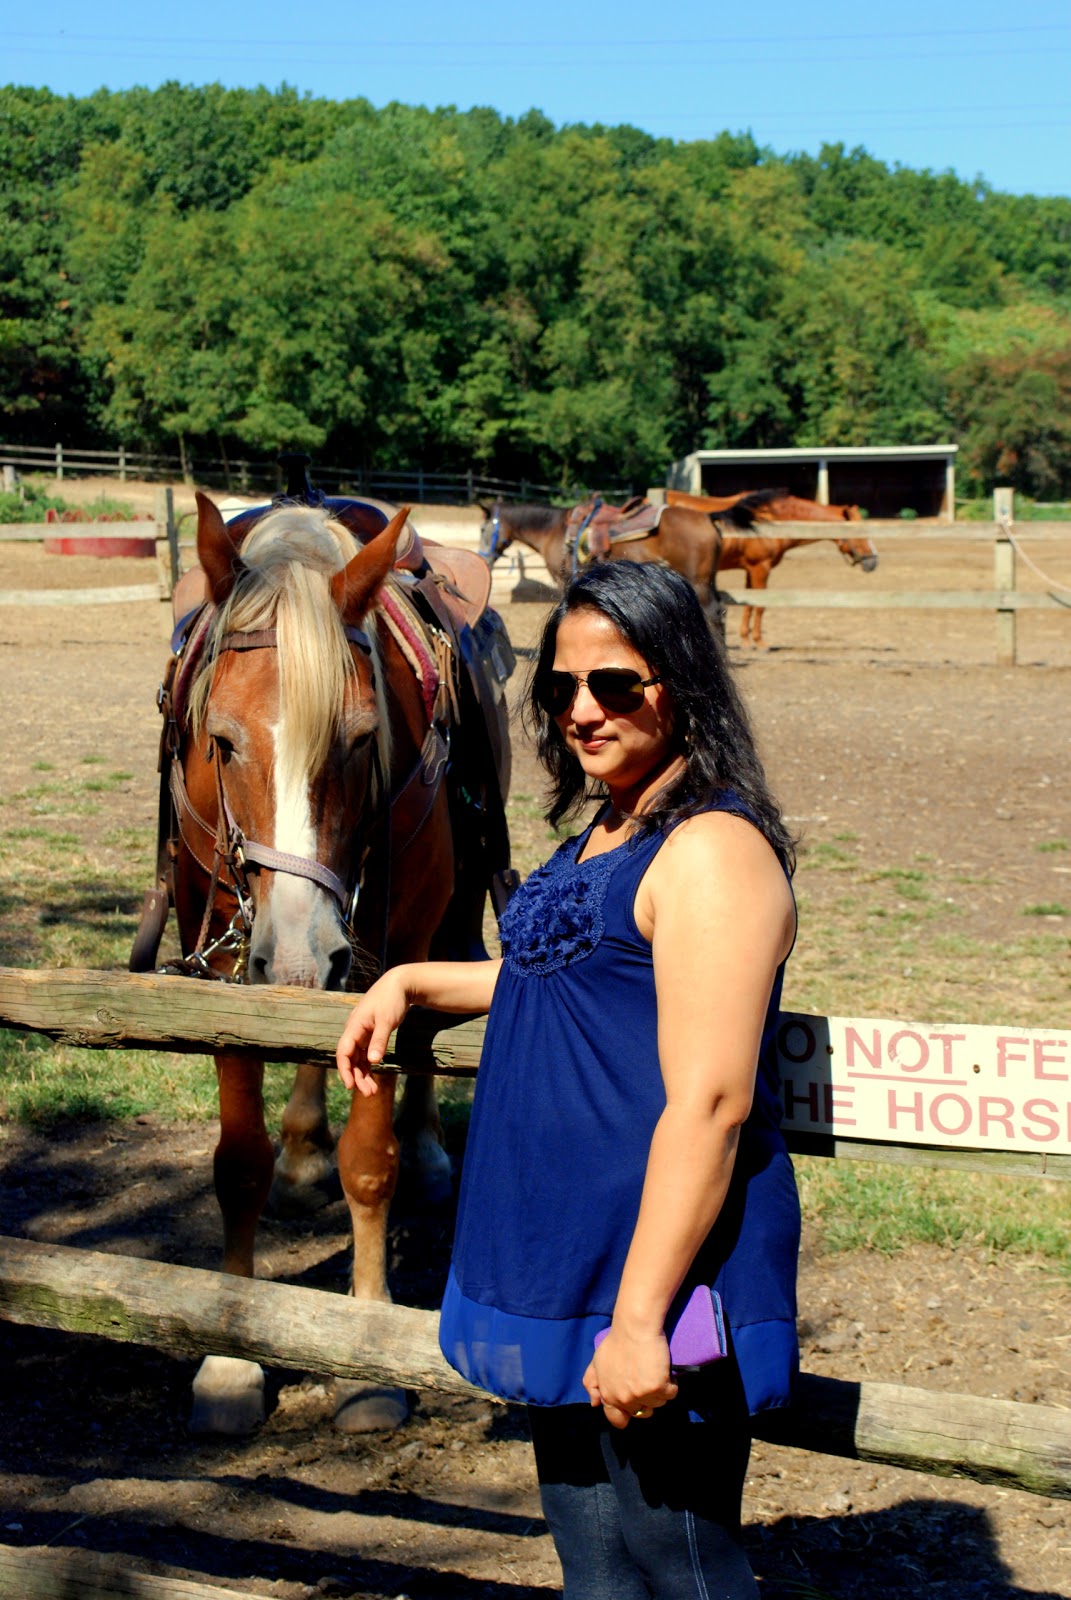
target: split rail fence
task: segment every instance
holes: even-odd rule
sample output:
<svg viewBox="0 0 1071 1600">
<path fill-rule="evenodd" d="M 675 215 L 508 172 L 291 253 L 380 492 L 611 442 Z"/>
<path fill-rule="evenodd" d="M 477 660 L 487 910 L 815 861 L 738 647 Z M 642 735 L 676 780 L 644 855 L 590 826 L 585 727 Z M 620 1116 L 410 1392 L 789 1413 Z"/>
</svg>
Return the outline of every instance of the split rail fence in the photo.
<svg viewBox="0 0 1071 1600">
<path fill-rule="evenodd" d="M 992 612 L 996 621 L 996 664 L 1016 665 L 1018 649 L 1017 622 L 1020 612 L 1061 611 L 1071 616 L 1071 584 L 1048 579 L 1022 545 L 1071 546 L 1071 522 L 1034 522 L 1018 527 L 1013 523 L 1011 491 L 995 491 L 993 522 L 915 528 L 894 520 L 845 525 L 844 536 L 872 538 L 878 544 L 951 542 L 964 545 L 993 544 L 993 586 L 989 589 L 935 590 L 886 590 L 860 582 L 845 590 L 773 588 L 761 591 L 719 590 L 720 599 L 729 608 L 760 603 L 761 607 L 890 610 L 960 610 Z M 183 554 L 193 547 L 186 538 L 180 541 L 171 488 L 158 490 L 154 522 L 108 525 L 108 538 L 154 538 L 157 552 L 158 583 L 98 588 L 0 591 L 0 605 L 77 605 L 168 600 L 184 567 Z M 21 524 L 0 526 L 0 541 L 38 541 L 61 533 L 64 539 L 100 537 L 101 526 Z M 777 523 L 775 532 L 749 534 L 749 538 L 815 538 L 815 523 Z M 1048 586 L 1039 590 L 1019 587 L 1021 563 L 1034 569 Z M 495 598 L 510 592 L 506 572 L 496 575 Z M 532 553 L 521 549 L 516 559 L 526 563 L 533 560 Z"/>
<path fill-rule="evenodd" d="M 1048 1032 L 784 1013 L 777 1032 L 789 1148 L 819 1155 L 1071 1178 L 1071 1040 Z M 365 1305 L 317 1291 L 232 1278 L 224 1274 L 0 1238 L 0 1319 L 144 1344 L 182 1356 L 225 1354 L 312 1371 L 450 1393 L 473 1393 L 438 1352 L 436 1313 L 399 1306 Z M 309 1060 L 328 1067 L 352 996 L 266 986 L 253 988 L 172 977 L 0 968 L 0 1026 L 39 1032 L 69 1045 L 107 1049 L 134 1047 L 193 1053 L 246 1048 L 269 1060 Z M 758 1436 L 775 1443 L 1071 1498 L 1071 1413 L 1046 1406 L 803 1374 L 793 1409 L 757 1419 Z M 384 1070 L 474 1076 L 483 1036 L 484 1021 L 415 1011 L 392 1040 Z"/>
<path fill-rule="evenodd" d="M 128 449 L 90 450 L 59 443 L 49 446 L 0 444 L 0 468 L 21 469 L 63 482 L 67 478 L 99 473 L 125 481 L 180 480 L 237 494 L 274 493 L 284 488 L 285 474 L 280 462 L 273 458 L 248 459 L 166 454 Z M 315 465 L 313 475 L 318 487 L 337 493 L 366 494 L 400 502 L 412 500 L 422 504 L 493 499 L 497 496 L 539 501 L 554 499 L 561 488 L 529 480 L 508 480 L 473 471 L 449 473 L 426 470 L 419 466 L 407 470 L 385 471 L 354 465 Z M 632 485 L 622 482 L 604 492 L 623 499 L 631 495 Z"/>
</svg>

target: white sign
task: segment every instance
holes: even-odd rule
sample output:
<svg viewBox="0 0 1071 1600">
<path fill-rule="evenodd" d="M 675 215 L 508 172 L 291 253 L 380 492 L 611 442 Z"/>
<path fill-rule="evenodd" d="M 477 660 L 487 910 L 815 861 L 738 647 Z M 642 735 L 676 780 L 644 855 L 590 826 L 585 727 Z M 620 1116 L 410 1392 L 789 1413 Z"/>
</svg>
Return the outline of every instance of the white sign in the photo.
<svg viewBox="0 0 1071 1600">
<path fill-rule="evenodd" d="M 777 1044 L 786 1132 L 909 1144 L 1071 1155 L 1071 1028 L 1043 1030 L 816 1016 L 783 1012 L 778 1023 Z"/>
</svg>

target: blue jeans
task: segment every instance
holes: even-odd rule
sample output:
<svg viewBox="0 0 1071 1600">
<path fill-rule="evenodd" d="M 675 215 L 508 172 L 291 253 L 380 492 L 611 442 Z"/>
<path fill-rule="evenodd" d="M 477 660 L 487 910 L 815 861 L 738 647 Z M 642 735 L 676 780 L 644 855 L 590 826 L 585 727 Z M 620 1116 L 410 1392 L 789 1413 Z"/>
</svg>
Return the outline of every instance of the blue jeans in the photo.
<svg viewBox="0 0 1071 1600">
<path fill-rule="evenodd" d="M 611 1429 L 600 1409 L 576 1405 L 528 1409 L 544 1514 L 563 1568 L 564 1600 L 755 1600 L 759 1591 L 740 1542 L 741 1501 L 750 1450 L 750 1426 L 738 1371 L 731 1357 L 697 1374 L 681 1376 L 679 1397 L 647 1419 L 631 1421 L 623 1431 Z"/>
</svg>

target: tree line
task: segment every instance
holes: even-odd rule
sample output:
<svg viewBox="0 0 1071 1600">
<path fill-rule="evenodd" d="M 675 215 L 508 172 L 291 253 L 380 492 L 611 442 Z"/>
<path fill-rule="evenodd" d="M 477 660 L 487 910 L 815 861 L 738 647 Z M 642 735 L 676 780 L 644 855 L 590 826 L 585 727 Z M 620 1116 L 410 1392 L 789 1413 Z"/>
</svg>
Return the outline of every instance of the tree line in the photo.
<svg viewBox="0 0 1071 1600">
<path fill-rule="evenodd" d="M 817 156 L 776 154 L 743 134 L 677 143 L 625 126 L 553 126 L 544 116 L 331 101 L 280 91 L 172 85 L 74 99 L 20 86 L 0 89 L 0 425 L 8 442 L 83 441 L 240 456 L 303 447 L 319 461 L 360 462 L 369 469 L 477 470 L 549 482 L 660 481 L 669 461 L 697 448 L 958 441 L 960 482 L 980 493 L 999 480 L 1042 499 L 1071 494 L 1071 199 L 1008 195 L 951 175 L 887 166 L 862 150 L 829 144 Z"/>
</svg>

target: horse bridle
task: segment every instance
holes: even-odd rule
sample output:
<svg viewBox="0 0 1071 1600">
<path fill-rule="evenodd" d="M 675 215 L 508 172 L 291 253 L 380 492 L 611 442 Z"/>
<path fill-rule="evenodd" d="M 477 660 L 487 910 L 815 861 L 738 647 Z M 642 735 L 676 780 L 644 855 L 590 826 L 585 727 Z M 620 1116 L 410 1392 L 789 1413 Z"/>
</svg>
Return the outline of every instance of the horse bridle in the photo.
<svg viewBox="0 0 1071 1600">
<path fill-rule="evenodd" d="M 281 851 L 248 837 L 234 816 L 225 792 L 218 742 L 209 736 L 207 758 L 214 766 L 217 802 L 217 821 L 210 886 L 198 940 L 188 962 L 199 971 L 208 972 L 208 957 L 220 950 L 236 951 L 239 967 L 243 967 L 253 924 L 254 904 L 248 881 L 248 868 L 262 868 L 306 879 L 319 885 L 334 897 L 349 935 L 354 938 L 354 923 L 369 850 L 370 821 L 386 792 L 378 748 L 373 740 L 371 755 L 371 784 L 373 803 L 368 809 L 356 849 L 357 866 L 352 890 L 333 870 L 315 859 Z M 227 867 L 239 908 L 225 934 L 210 945 L 205 945 L 223 868 Z M 277 648 L 277 630 L 270 628 L 250 632 L 225 634 L 219 642 L 216 652 Z M 344 626 L 345 637 L 373 662 L 372 686 L 376 685 L 372 641 L 363 628 Z"/>
<path fill-rule="evenodd" d="M 478 553 L 492 566 L 497 557 L 505 547 L 505 543 L 500 543 L 501 535 L 501 510 L 497 502 L 490 518 L 491 526 L 491 537 L 487 549 Z"/>
</svg>

